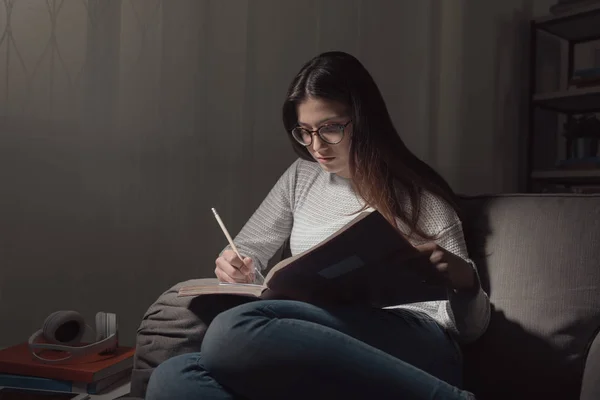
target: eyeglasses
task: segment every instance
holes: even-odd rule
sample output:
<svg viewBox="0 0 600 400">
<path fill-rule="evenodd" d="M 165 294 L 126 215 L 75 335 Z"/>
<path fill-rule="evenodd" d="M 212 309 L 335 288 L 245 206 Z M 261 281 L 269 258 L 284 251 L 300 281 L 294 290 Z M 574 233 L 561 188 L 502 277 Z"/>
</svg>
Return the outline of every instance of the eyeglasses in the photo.
<svg viewBox="0 0 600 400">
<path fill-rule="evenodd" d="M 314 133 L 318 134 L 321 140 L 322 140 L 326 143 L 334 145 L 339 143 L 343 140 L 345 129 L 353 120 L 350 120 L 344 124 L 327 124 L 320 127 L 316 130 L 314 132 L 298 126 L 292 129 L 291 133 L 295 140 L 300 144 L 304 146 L 309 146 L 312 144 Z"/>
</svg>

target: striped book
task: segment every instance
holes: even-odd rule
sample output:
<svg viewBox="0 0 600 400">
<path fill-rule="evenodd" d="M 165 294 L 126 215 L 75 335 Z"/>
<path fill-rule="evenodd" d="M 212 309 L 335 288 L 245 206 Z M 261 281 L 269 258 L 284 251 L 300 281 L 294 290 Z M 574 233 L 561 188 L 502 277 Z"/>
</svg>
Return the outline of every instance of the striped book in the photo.
<svg viewBox="0 0 600 400">
<path fill-rule="evenodd" d="M 95 382 L 90 383 L 62 380 L 53 379 L 30 376 L 23 375 L 5 374 L 0 373 L 0 387 L 7 387 L 27 389 L 64 392 L 81 393 L 85 393 L 95 395 L 116 384 L 125 382 L 131 377 L 131 370 L 125 370 Z"/>
</svg>

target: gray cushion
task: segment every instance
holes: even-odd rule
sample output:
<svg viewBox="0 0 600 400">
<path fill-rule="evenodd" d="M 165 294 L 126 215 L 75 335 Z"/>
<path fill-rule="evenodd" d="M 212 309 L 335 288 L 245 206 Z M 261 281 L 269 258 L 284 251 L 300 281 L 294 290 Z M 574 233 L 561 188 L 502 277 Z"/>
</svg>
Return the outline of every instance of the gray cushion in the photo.
<svg viewBox="0 0 600 400">
<path fill-rule="evenodd" d="M 147 385 L 152 372 L 161 363 L 174 356 L 191 352 L 199 351 L 206 329 L 214 317 L 220 312 L 251 300 L 247 297 L 222 295 L 216 296 L 182 297 L 177 296 L 180 287 L 186 285 L 195 285 L 208 281 L 217 282 L 217 279 L 195 279 L 178 283 L 163 293 L 149 308 L 145 314 L 137 332 L 136 350 L 131 380 L 131 390 L 130 395 L 134 397 L 145 397 Z"/>
<path fill-rule="evenodd" d="M 466 385 L 482 399 L 556 398 L 578 399 L 588 348 L 600 324 L 600 195 L 506 195 L 502 196 L 463 198 L 466 213 L 464 219 L 465 234 L 471 256 L 478 265 L 484 286 L 490 295 L 494 310 L 488 331 L 479 341 L 465 348 Z"/>
</svg>

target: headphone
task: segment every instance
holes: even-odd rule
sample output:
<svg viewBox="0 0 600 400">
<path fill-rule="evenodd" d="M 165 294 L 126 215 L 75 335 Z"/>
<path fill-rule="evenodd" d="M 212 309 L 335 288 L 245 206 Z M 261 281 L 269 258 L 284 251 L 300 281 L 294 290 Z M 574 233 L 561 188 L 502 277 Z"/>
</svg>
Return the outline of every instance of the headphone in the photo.
<svg viewBox="0 0 600 400">
<path fill-rule="evenodd" d="M 33 356 L 44 363 L 56 363 L 76 357 L 92 354 L 107 354 L 114 353 L 118 346 L 118 327 L 116 315 L 112 313 L 98 312 L 95 317 L 95 330 L 96 342 L 84 346 L 80 341 L 86 331 L 86 327 L 92 329 L 84 321 L 83 317 L 77 311 L 58 311 L 49 315 L 44 322 L 42 329 L 37 331 L 29 338 L 28 345 Z M 68 356 L 56 359 L 45 358 L 36 353 L 36 350 L 55 350 L 69 352 Z M 37 341 L 42 337 L 46 341 L 41 343 Z"/>
</svg>

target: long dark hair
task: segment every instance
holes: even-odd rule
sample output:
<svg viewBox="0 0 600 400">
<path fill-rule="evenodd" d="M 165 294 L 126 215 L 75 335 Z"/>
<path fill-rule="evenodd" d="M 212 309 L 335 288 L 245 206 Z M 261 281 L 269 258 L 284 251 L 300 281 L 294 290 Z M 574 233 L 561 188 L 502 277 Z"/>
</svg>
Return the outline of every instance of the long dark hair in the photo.
<svg viewBox="0 0 600 400">
<path fill-rule="evenodd" d="M 432 239 L 418 225 L 420 215 L 422 192 L 426 190 L 443 199 L 460 215 L 457 197 L 445 180 L 429 166 L 413 154 L 406 146 L 395 129 L 382 96 L 372 77 L 362 64 L 354 57 L 344 52 L 327 52 L 317 56 L 304 65 L 291 83 L 283 107 L 283 122 L 295 151 L 303 160 L 314 161 L 308 150 L 293 139 L 291 131 L 297 124 L 297 105 L 310 97 L 336 101 L 347 105 L 351 110 L 353 132 L 351 138 L 349 166 L 353 188 L 369 207 L 376 208 L 394 227 L 397 217 L 410 228 L 410 234 L 416 233 L 423 238 Z M 406 208 L 406 198 L 410 203 Z"/>
</svg>

